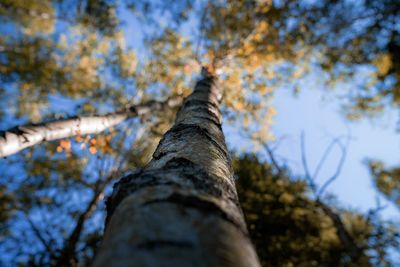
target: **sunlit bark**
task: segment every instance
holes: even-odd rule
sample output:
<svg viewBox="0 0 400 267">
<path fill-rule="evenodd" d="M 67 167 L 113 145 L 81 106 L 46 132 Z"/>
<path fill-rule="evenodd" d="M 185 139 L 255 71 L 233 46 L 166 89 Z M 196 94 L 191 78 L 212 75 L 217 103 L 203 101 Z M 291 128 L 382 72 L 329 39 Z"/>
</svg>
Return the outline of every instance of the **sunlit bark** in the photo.
<svg viewBox="0 0 400 267">
<path fill-rule="evenodd" d="M 94 266 L 132 266 L 149 267 L 162 266 L 187 267 L 191 266 L 206 267 L 227 267 L 240 266 L 247 267 L 260 266 L 258 259 L 249 237 L 238 200 L 230 157 L 227 150 L 221 126 L 221 114 L 219 110 L 220 92 L 215 79 L 209 75 L 198 82 L 193 93 L 186 99 L 177 115 L 174 126 L 165 134 L 153 155 L 152 159 L 146 167 L 122 179 L 115 185 L 113 195 L 108 199 L 106 229 L 102 245 L 95 259 Z"/>
<path fill-rule="evenodd" d="M 18 126 L 0 133 L 0 157 L 5 157 L 18 152 L 25 148 L 47 141 L 55 140 L 80 135 L 94 134 L 99 133 L 128 119 L 151 112 L 163 110 L 167 108 L 172 108 L 181 104 L 181 97 L 173 97 L 163 102 L 151 101 L 144 104 L 132 106 L 127 109 L 103 115 L 89 116 L 83 116 L 57 120 L 51 122 Z"/>
</svg>

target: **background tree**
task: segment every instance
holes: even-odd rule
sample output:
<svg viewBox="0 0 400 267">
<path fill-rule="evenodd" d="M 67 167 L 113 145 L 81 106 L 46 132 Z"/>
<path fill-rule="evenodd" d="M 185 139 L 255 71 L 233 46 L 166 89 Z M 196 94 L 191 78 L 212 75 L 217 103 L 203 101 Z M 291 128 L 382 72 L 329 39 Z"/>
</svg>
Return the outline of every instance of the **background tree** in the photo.
<svg viewBox="0 0 400 267">
<path fill-rule="evenodd" d="M 238 176 L 237 185 L 239 195 L 252 238 L 255 244 L 263 266 L 392 266 L 396 263 L 390 260 L 389 246 L 395 250 L 399 248 L 399 237 L 394 223 L 382 221 L 379 217 L 379 213 L 373 210 L 367 215 L 342 208 L 331 201 L 330 209 L 335 210 L 336 216 L 340 216 L 341 220 L 354 243 L 363 250 L 363 255 L 356 261 L 352 258 L 348 246 L 341 241 L 340 234 L 332 218 L 328 216 L 318 201 L 314 200 L 310 197 L 311 189 L 305 180 L 289 176 L 290 170 L 278 172 L 273 166 L 261 162 L 254 156 L 245 156 L 234 161 L 235 171 Z"/>
<path fill-rule="evenodd" d="M 371 172 L 376 186 L 379 191 L 389 200 L 395 204 L 400 209 L 400 169 L 397 167 L 389 168 L 385 166 L 383 162 L 377 161 L 369 161 L 369 167 Z"/>
<path fill-rule="evenodd" d="M 243 158 L 234 160 L 235 171 L 238 177 L 237 184 L 239 196 L 252 239 L 255 244 L 263 266 L 308 266 L 312 264 L 316 266 L 349 266 L 350 262 L 346 248 L 340 241 L 332 221 L 309 195 L 311 190 L 306 182 L 296 178 L 289 178 L 288 171 L 279 173 L 267 163 L 262 163 L 254 156 L 244 156 Z M 13 229 L 14 235 L 8 237 L 7 244 L 9 263 L 24 263 L 33 266 L 51 265 L 60 266 L 64 265 L 73 266 L 77 264 L 84 265 L 91 261 L 103 231 L 103 225 L 98 217 L 103 218 L 103 205 L 101 200 L 92 215 L 84 218 L 85 227 L 80 234 L 77 252 L 66 261 L 59 261 L 63 246 L 71 236 L 63 234 L 70 231 L 69 227 L 74 226 L 88 208 L 81 203 L 89 201 L 82 198 L 80 203 L 70 203 L 66 201 L 71 193 L 78 194 L 76 187 L 62 194 L 51 194 L 59 185 L 40 187 L 41 191 L 36 194 L 32 191 L 38 187 L 29 183 L 31 178 L 18 195 L 24 195 L 27 203 L 20 203 L 24 208 L 24 218 L 14 218 L 9 224 L 19 222 L 17 230 Z M 395 264 L 391 260 L 389 248 L 398 249 L 399 238 L 395 223 L 380 219 L 379 213 L 372 210 L 369 214 L 363 215 L 355 211 L 343 209 L 337 202 L 331 200 L 330 206 L 340 215 L 354 241 L 364 250 L 369 261 L 375 266 Z M 74 183 L 79 185 L 85 183 L 74 181 L 80 177 L 63 175 L 69 184 L 63 187 L 68 189 Z M 103 168 L 112 164 L 97 165 L 98 172 L 91 172 L 92 177 L 101 174 L 110 175 Z M 91 187 L 80 186 L 91 199 Z M 51 243 L 53 250 L 48 250 L 42 242 Z M 56 169 L 53 165 L 46 168 L 42 167 L 44 174 L 47 170 Z M 37 213 L 32 219 L 27 213 Z M 38 234 L 44 236 L 40 241 Z M 30 205 L 34 211 L 29 212 Z M 27 221 L 26 216 L 33 222 Z"/>
</svg>

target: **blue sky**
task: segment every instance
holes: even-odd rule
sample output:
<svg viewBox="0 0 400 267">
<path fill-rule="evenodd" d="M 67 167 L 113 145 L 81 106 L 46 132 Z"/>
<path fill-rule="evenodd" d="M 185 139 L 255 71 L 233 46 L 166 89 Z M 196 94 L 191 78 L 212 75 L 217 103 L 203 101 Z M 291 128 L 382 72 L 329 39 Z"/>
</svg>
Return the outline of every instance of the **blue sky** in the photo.
<svg viewBox="0 0 400 267">
<path fill-rule="evenodd" d="M 324 151 L 334 138 L 350 134 L 351 138 L 346 159 L 341 174 L 335 182 L 330 185 L 327 192 L 334 194 L 337 198 L 339 205 L 360 211 L 364 213 L 376 206 L 376 198 L 380 198 L 381 204 L 388 206 L 381 212 L 384 218 L 400 221 L 400 214 L 398 209 L 377 192 L 373 185 L 372 180 L 365 162 L 368 158 L 381 160 L 389 166 L 393 166 L 400 163 L 399 151 L 400 145 L 399 133 L 395 132 L 399 117 L 398 111 L 388 110 L 384 115 L 373 121 L 363 120 L 359 122 L 350 122 L 343 116 L 342 107 L 337 97 L 338 93 L 343 93 L 355 86 L 358 81 L 340 85 L 342 89 L 328 93 L 324 90 L 324 85 L 318 72 L 313 72 L 300 83 L 300 92 L 297 97 L 293 97 L 293 88 L 283 87 L 277 90 L 271 104 L 277 111 L 272 128 L 273 133 L 277 140 L 281 140 L 276 147 L 276 154 L 281 162 L 285 162 L 295 176 L 304 176 L 304 171 L 301 161 L 301 145 L 300 136 L 303 131 L 306 138 L 306 154 L 311 172 L 313 172 Z M 133 18 L 132 14 L 126 10 L 120 10 L 122 16 L 126 23 L 124 28 L 128 46 L 135 48 L 140 59 L 146 59 L 147 52 L 142 40 L 144 36 L 142 24 Z M 224 129 L 230 148 L 238 148 L 247 153 L 252 152 L 251 146 L 240 134 L 241 128 L 229 125 L 225 122 Z M 337 149 L 333 149 L 315 182 L 321 187 L 336 169 L 341 152 Z M 52 110 L 72 115 L 76 112 L 73 102 L 61 96 L 53 95 L 50 100 Z M 196 36 L 198 28 L 198 23 L 194 17 L 183 30 L 184 34 Z M 17 121 L 12 117 L 5 116 L 4 120 L 0 121 L 0 127 L 5 129 L 23 121 Z M 100 213 L 96 213 L 95 217 L 90 221 L 96 229 L 103 226 L 103 218 Z M 19 176 L 23 168 L 17 164 L 8 168 L 7 172 L 15 177 Z M 82 201 L 77 191 L 70 203 L 76 203 Z M 22 225 L 16 225 L 15 230 L 19 227 L 30 227 Z M 10 92 L 18 91 L 14 88 L 10 88 Z M 88 165 L 88 170 L 94 166 Z M 270 146 L 276 146 L 273 142 Z"/>
<path fill-rule="evenodd" d="M 306 138 L 306 150 L 309 166 L 312 173 L 329 143 L 336 137 L 350 134 L 352 138 L 348 149 L 348 153 L 341 174 L 335 182 L 331 184 L 327 191 L 337 196 L 338 203 L 344 207 L 358 210 L 365 213 L 369 209 L 375 207 L 377 195 L 386 208 L 382 212 L 384 218 L 400 221 L 400 215 L 399 210 L 388 202 L 375 190 L 365 162 L 368 158 L 381 160 L 390 166 L 399 165 L 399 154 L 400 142 L 399 133 L 394 132 L 400 115 L 393 110 L 387 112 L 381 117 L 374 121 L 363 120 L 355 123 L 350 122 L 344 118 L 337 95 L 355 86 L 359 79 L 348 84 L 342 85 L 342 91 L 338 90 L 328 94 L 323 90 L 324 85 L 318 72 L 314 72 L 300 83 L 301 92 L 297 97 L 293 97 L 293 88 L 283 87 L 277 90 L 271 104 L 277 110 L 272 129 L 275 138 L 282 141 L 277 145 L 276 154 L 281 162 L 285 162 L 293 173 L 297 176 L 305 176 L 301 161 L 300 136 L 303 131 Z M 143 29 L 143 23 L 138 22 L 131 13 L 126 10 L 120 10 L 123 19 L 126 23 L 124 28 L 128 46 L 134 47 L 140 59 L 146 59 L 147 51 L 143 43 L 143 31 L 152 29 Z M 76 106 L 79 101 L 68 99 L 64 96 L 56 95 L 51 95 L 48 100 L 51 104 L 50 110 L 74 116 L 77 111 Z M 240 135 L 241 127 L 229 126 L 226 122 L 224 129 L 230 148 L 244 148 L 244 152 L 252 152 L 251 145 Z M 330 177 L 337 167 L 340 156 L 340 151 L 334 148 L 315 183 L 321 186 Z M 17 183 L 24 178 L 24 172 L 23 163 L 4 165 L 9 163 L 4 160 L 0 166 L 7 169 L 7 175 L 13 178 Z M 198 36 L 198 22 L 194 16 L 183 30 L 184 35 Z M 87 229 L 97 229 L 103 226 L 103 213 L 98 212 L 88 223 Z M 26 119 L 17 120 L 12 116 L 5 116 L 0 125 L 4 129 L 25 122 Z M 18 234 L 29 227 L 22 215 L 12 229 Z M 82 195 L 89 196 L 77 191 L 72 194 L 69 204 L 75 204 L 83 201 Z M 8 87 L 6 92 L 8 101 L 12 101 L 18 91 L 15 87 Z M 57 216 L 58 222 L 62 221 L 67 226 L 73 226 L 62 216 Z M 37 244 L 31 246 L 27 241 L 25 247 L 33 250 L 37 250 Z M 30 216 L 40 223 L 40 218 L 33 212 Z M 14 255 L 3 253 L 3 260 Z M 92 164 L 88 164 L 88 172 L 96 167 Z M 37 152 L 43 153 L 44 147 L 38 146 Z M 62 24 L 55 33 L 61 33 L 63 29 Z M 103 210 L 104 201 L 100 203 L 99 210 Z M 11 26 L 7 27 L 3 26 L 3 30 L 11 30 Z M 127 139 L 127 147 L 132 141 Z M 106 195 L 110 194 L 111 188 L 109 188 Z"/>
<path fill-rule="evenodd" d="M 329 143 L 336 137 L 350 135 L 351 139 L 347 151 L 347 156 L 341 174 L 335 182 L 329 186 L 328 191 L 335 194 L 343 205 L 365 211 L 376 206 L 376 196 L 379 195 L 375 189 L 365 161 L 368 158 L 381 160 L 390 166 L 398 164 L 400 159 L 399 155 L 400 143 L 399 135 L 395 131 L 398 115 L 394 110 L 390 110 L 375 120 L 369 120 L 365 119 L 357 122 L 349 122 L 343 115 L 342 108 L 339 102 L 332 93 L 328 93 L 328 99 L 324 99 L 323 85 L 317 82 L 315 77 L 310 77 L 308 85 L 298 96 L 294 98 L 291 90 L 283 88 L 277 91 L 273 104 L 277 110 L 273 128 L 276 138 L 283 138 L 276 150 L 278 155 L 288 160 L 288 164 L 296 174 L 305 174 L 301 161 L 301 131 L 305 134 L 306 153 L 309 167 L 312 173 Z M 340 149 L 334 149 L 327 160 L 316 182 L 321 185 L 330 177 L 336 168 L 341 154 Z M 400 219 L 400 212 L 380 195 L 381 204 L 388 205 L 382 213 L 385 218 Z"/>
<path fill-rule="evenodd" d="M 381 213 L 385 219 L 400 220 L 400 214 L 397 208 L 383 197 L 375 188 L 365 161 L 369 159 L 381 160 L 389 166 L 399 165 L 399 155 L 400 141 L 399 134 L 395 131 L 398 120 L 398 113 L 390 109 L 380 116 L 372 120 L 364 119 L 353 123 L 345 118 L 342 105 L 337 96 L 339 91 L 325 91 L 323 84 L 317 81 L 316 74 L 312 74 L 307 78 L 308 84 L 302 86 L 299 94 L 294 97 L 292 88 L 281 87 L 277 90 L 270 104 L 276 108 L 277 114 L 274 118 L 272 129 L 276 141 L 270 143 L 270 147 L 275 149 L 275 156 L 281 164 L 286 165 L 294 176 L 304 177 L 305 173 L 301 158 L 301 134 L 304 133 L 306 157 L 310 173 L 314 173 L 316 167 L 326 149 L 335 138 L 351 136 L 347 149 L 346 157 L 339 176 L 326 190 L 325 194 L 332 194 L 336 196 L 337 202 L 340 206 L 365 212 L 376 207 L 378 198 L 381 206 L 387 206 Z M 242 128 L 224 123 L 224 130 L 229 147 L 241 152 L 251 152 L 251 144 L 240 135 Z M 320 187 L 334 174 L 342 154 L 341 150 L 336 146 L 330 152 L 315 182 Z M 268 159 L 266 153 L 260 150 L 261 157 Z M 344 137 L 341 142 L 345 143 Z"/>
</svg>

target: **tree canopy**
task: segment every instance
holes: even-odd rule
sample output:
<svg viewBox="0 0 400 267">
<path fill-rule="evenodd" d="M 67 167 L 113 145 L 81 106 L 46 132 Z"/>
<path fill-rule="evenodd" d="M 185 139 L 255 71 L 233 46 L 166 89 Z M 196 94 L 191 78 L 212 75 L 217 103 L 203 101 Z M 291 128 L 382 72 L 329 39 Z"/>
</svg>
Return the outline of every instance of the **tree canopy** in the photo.
<svg viewBox="0 0 400 267">
<path fill-rule="evenodd" d="M 182 98 L 189 94 L 202 66 L 218 76 L 223 90 L 222 110 L 225 123 L 234 125 L 255 143 L 246 152 L 255 152 L 275 137 L 271 127 L 276 111 L 270 102 L 278 90 L 288 86 L 296 94 L 308 89 L 298 82 L 312 74 L 321 76 L 326 94 L 334 89 L 340 96 L 347 118 L 356 119 L 382 114 L 388 109 L 399 110 L 400 100 L 400 3 L 394 0 L 350 1 L 342 0 L 302 1 L 238 0 L 196 1 L 148 0 L 130 1 L 97 0 L 3 0 L 0 4 L 0 77 L 0 129 L 5 131 L 19 125 L 45 122 L 79 116 L 100 115 L 155 101 L 164 101 L 173 97 Z M 39 266 L 83 266 L 90 263 L 101 238 L 103 227 L 104 196 L 109 194 L 112 185 L 120 175 L 146 163 L 160 138 L 171 125 L 177 105 L 141 114 L 95 135 L 72 134 L 70 138 L 40 144 L 0 160 L 1 175 L 0 186 L 0 261 L 4 265 Z M 346 208 L 326 198 L 316 199 L 305 177 L 296 177 L 288 170 L 278 171 L 272 162 L 249 156 L 235 160 L 240 199 L 252 237 L 264 266 L 350 266 L 365 266 L 366 262 L 378 266 L 393 266 L 391 250 L 399 248 L 396 224 L 381 219 L 378 211 L 365 214 Z M 400 180 L 398 167 L 387 167 L 385 163 L 371 159 L 369 165 L 376 189 L 399 207 Z M 324 205 L 339 216 L 353 242 L 362 252 L 356 261 L 351 257 Z M 350 89 L 342 90 L 343 84 L 350 84 Z"/>
</svg>

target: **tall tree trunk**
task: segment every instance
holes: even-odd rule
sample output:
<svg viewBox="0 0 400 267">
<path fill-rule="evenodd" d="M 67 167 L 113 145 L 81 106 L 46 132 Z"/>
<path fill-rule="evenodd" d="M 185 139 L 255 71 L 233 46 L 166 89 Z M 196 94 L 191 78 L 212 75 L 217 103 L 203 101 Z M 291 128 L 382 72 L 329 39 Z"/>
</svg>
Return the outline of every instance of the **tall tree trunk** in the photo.
<svg viewBox="0 0 400 267">
<path fill-rule="evenodd" d="M 214 78 L 208 75 L 197 83 L 194 91 L 184 102 L 177 115 L 174 126 L 165 134 L 153 155 L 152 159 L 145 168 L 121 179 L 114 187 L 113 195 L 107 200 L 107 212 L 106 229 L 102 245 L 95 259 L 94 266 L 179 267 L 240 267 L 256 267 L 260 266 L 257 256 L 249 238 L 244 219 L 238 200 L 230 157 L 227 150 L 221 126 L 221 115 L 218 107 L 221 96 L 219 89 Z"/>
<path fill-rule="evenodd" d="M 153 101 L 138 105 L 135 105 L 123 110 L 102 115 L 74 117 L 55 121 L 37 124 L 32 124 L 19 126 L 0 132 L 0 157 L 5 157 L 18 152 L 23 149 L 40 143 L 46 141 L 50 141 L 80 135 L 94 134 L 99 133 L 128 119 L 151 112 L 164 110 L 166 108 L 171 108 L 179 106 L 181 102 L 181 97 L 172 97 L 163 102 Z"/>
</svg>

